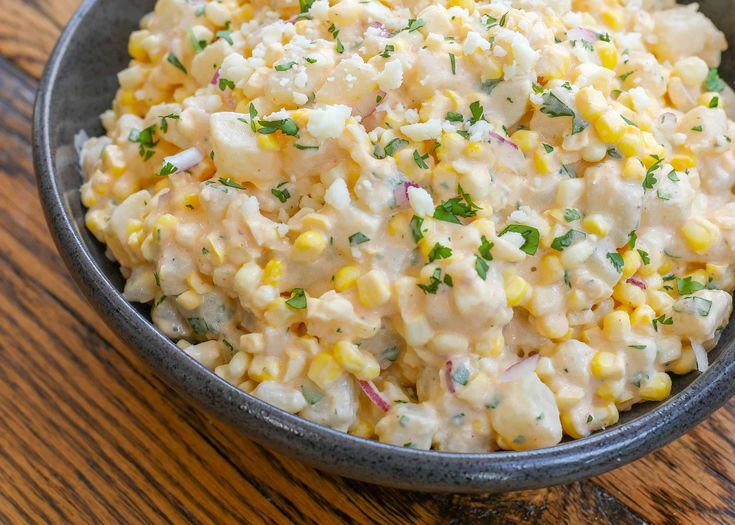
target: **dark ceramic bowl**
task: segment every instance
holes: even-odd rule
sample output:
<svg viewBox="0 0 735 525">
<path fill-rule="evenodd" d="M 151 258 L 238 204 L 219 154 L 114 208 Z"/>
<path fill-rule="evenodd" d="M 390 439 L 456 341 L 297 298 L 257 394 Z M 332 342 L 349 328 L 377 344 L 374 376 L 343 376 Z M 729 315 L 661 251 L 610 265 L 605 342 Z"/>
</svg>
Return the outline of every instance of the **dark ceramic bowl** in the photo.
<svg viewBox="0 0 735 525">
<path fill-rule="evenodd" d="M 104 247 L 85 229 L 78 188 L 81 183 L 73 137 L 82 128 L 91 136 L 103 134 L 98 115 L 110 106 L 117 86 L 116 72 L 127 66 L 127 38 L 142 16 L 153 8 L 154 0 L 87 0 L 69 23 L 49 61 L 39 89 L 34 116 L 34 156 L 40 195 L 51 232 L 68 269 L 83 293 L 111 328 L 183 395 L 258 442 L 324 470 L 356 479 L 397 487 L 428 491 L 497 492 L 561 484 L 601 473 L 632 461 L 680 436 L 725 403 L 735 392 L 735 347 L 732 321 L 727 327 L 717 348 L 710 353 L 711 367 L 703 374 L 693 373 L 675 380 L 673 395 L 666 402 L 642 404 L 623 414 L 619 423 L 592 436 L 540 450 L 483 454 L 462 454 L 415 450 L 387 445 L 341 433 L 287 413 L 254 398 L 216 376 L 182 352 L 150 323 L 148 307 L 130 304 L 122 295 L 123 280 L 117 265 L 104 257 Z M 735 30 L 733 2 L 702 1 L 703 10 L 724 28 Z M 725 76 L 732 73 L 732 57 L 726 56 L 723 69 Z"/>
</svg>

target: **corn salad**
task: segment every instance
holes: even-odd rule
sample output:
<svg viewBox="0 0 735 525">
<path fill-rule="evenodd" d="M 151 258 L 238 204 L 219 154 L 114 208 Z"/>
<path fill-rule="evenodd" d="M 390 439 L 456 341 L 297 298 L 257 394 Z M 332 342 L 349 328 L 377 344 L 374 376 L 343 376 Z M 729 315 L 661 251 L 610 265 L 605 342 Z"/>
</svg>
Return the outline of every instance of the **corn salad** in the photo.
<svg viewBox="0 0 735 525">
<path fill-rule="evenodd" d="M 107 135 L 87 141 L 82 152 L 86 225 L 121 266 L 128 300 L 152 305 L 152 321 L 188 355 L 233 385 L 272 405 L 342 431 L 403 447 L 468 452 L 547 447 L 613 425 L 634 403 L 665 400 L 672 390 L 671 375 L 706 369 L 708 354 L 729 318 L 735 281 L 735 182 L 733 96 L 716 71 L 726 39 L 693 5 L 679 6 L 665 0 L 253 0 L 192 1 L 160 0 L 129 39 L 130 66 L 118 74 L 120 86 L 111 109 L 101 116 Z"/>
</svg>

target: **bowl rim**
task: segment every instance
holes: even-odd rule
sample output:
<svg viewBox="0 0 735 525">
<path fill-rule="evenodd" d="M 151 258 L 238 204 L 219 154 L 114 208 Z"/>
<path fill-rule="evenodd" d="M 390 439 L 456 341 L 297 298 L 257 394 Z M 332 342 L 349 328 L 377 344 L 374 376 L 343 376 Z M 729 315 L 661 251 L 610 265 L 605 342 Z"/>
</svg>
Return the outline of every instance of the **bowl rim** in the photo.
<svg viewBox="0 0 735 525">
<path fill-rule="evenodd" d="M 403 448 L 343 433 L 288 413 L 261 401 L 229 384 L 185 354 L 127 301 L 93 260 L 65 204 L 54 161 L 49 127 L 54 89 L 60 73 L 60 66 L 79 27 L 101 0 L 85 0 L 65 28 L 46 65 L 36 97 L 33 119 L 33 153 L 38 189 L 45 217 L 58 251 L 77 285 L 108 326 L 179 393 L 262 444 L 324 470 L 351 478 L 399 488 L 439 492 L 501 492 L 550 486 L 597 475 L 639 458 L 681 436 L 725 403 L 735 392 L 735 342 L 731 342 L 709 368 L 678 393 L 642 415 L 579 439 L 560 443 L 552 447 L 519 452 L 505 451 L 486 453 L 454 453 Z"/>
</svg>

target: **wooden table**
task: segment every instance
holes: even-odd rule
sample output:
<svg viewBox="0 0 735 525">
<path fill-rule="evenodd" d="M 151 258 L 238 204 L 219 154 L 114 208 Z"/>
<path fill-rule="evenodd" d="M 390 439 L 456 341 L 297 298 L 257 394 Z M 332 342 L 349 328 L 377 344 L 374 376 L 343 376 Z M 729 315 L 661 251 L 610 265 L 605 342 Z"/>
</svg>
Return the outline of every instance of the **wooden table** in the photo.
<svg viewBox="0 0 735 525">
<path fill-rule="evenodd" d="M 735 523 L 735 399 L 687 436 L 633 464 L 590 480 L 561 487 L 495 496 L 433 495 L 387 489 L 327 475 L 256 445 L 186 403 L 157 377 L 104 325 L 74 287 L 47 232 L 36 193 L 31 156 L 31 116 L 34 93 L 48 53 L 80 0 L 3 0 L 0 19 L 0 523 L 50 522 L 57 523 L 344 523 L 593 523 Z"/>
</svg>

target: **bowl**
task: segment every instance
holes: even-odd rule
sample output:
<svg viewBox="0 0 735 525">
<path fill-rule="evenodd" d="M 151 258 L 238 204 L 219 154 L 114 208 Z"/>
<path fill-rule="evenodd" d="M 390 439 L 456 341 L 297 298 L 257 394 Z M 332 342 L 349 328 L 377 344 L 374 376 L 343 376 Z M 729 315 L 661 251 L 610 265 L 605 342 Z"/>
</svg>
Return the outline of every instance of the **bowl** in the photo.
<svg viewBox="0 0 735 525">
<path fill-rule="evenodd" d="M 275 408 L 230 385 L 181 351 L 150 322 L 148 306 L 129 303 L 121 293 L 124 282 L 117 265 L 105 257 L 105 248 L 86 230 L 79 192 L 81 180 L 74 143 L 74 134 L 83 129 L 91 136 L 103 134 L 98 115 L 110 106 L 117 86 L 116 72 L 127 66 L 127 38 L 144 14 L 153 9 L 153 0 L 86 0 L 65 29 L 46 67 L 35 103 L 33 145 L 39 192 L 49 228 L 64 261 L 81 291 L 110 327 L 181 395 L 261 444 L 323 470 L 344 476 L 384 485 L 417 490 L 465 492 L 499 492 L 561 484 L 595 475 L 630 462 L 677 438 L 725 403 L 735 392 L 735 360 L 734 321 L 729 323 L 717 347 L 710 353 L 711 366 L 704 374 L 694 373 L 675 379 L 672 397 L 661 403 L 645 403 L 622 415 L 619 424 L 582 439 L 565 441 L 553 447 L 531 451 L 467 454 L 417 450 L 392 446 L 335 431 Z M 728 37 L 735 33 L 733 2 L 702 1 L 702 10 L 729 31 Z M 721 72 L 732 78 L 734 57 L 726 55 Z"/>
</svg>

